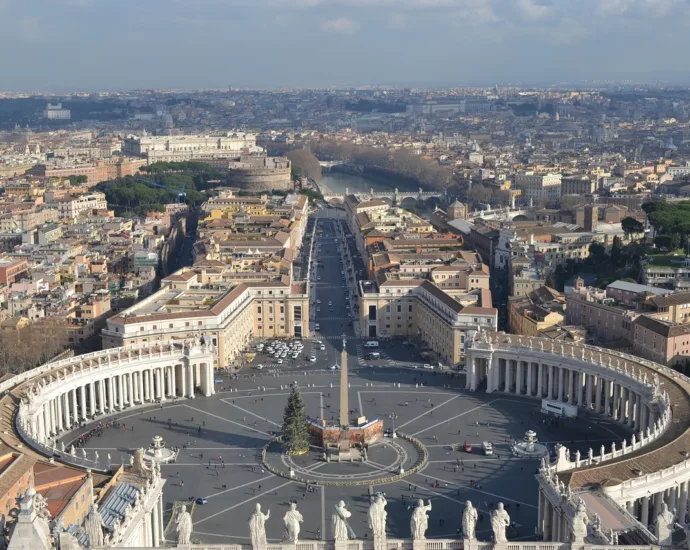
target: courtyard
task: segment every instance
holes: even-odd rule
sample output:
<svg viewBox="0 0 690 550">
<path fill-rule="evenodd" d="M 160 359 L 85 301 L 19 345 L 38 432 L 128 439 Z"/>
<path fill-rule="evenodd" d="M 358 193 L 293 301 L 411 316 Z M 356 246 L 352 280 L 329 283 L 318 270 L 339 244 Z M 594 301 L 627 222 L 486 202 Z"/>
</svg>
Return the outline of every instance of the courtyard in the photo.
<svg viewBox="0 0 690 550">
<path fill-rule="evenodd" d="M 330 538 L 331 515 L 337 501 L 344 500 L 352 513 L 350 524 L 358 538 L 370 537 L 367 521 L 370 491 L 386 493 L 389 538 L 408 538 L 411 500 L 421 498 L 433 502 L 427 537 L 449 538 L 459 536 L 464 503 L 469 499 L 479 510 L 478 539 L 490 540 L 489 509 L 503 501 L 515 526 L 508 531 L 511 539 L 532 539 L 537 521 L 537 484 L 534 477 L 539 461 L 511 457 L 508 441 L 521 438 L 528 429 L 535 430 L 540 441 L 553 447 L 558 441 L 585 456 L 590 446 L 596 451 L 627 434 L 617 423 L 596 417 L 554 421 L 540 413 L 540 402 L 502 394 L 464 391 L 464 376 L 389 367 L 370 367 L 351 370 L 349 396 L 350 418 L 383 419 L 385 428 L 417 438 L 428 451 L 428 463 L 418 472 L 393 482 L 380 483 L 376 480 L 396 474 L 401 464 L 408 468 L 415 459 L 388 437 L 371 449 L 370 461 L 338 464 L 323 462 L 316 450 L 294 462 L 315 481 L 343 478 L 365 480 L 358 486 L 307 486 L 270 472 L 261 464 L 261 451 L 280 429 L 284 407 L 292 384 L 300 386 L 309 418 L 338 419 L 339 372 L 306 369 L 292 372 L 262 373 L 236 380 L 219 379 L 214 396 L 165 403 L 161 406 L 133 409 L 117 417 L 121 427 L 106 429 L 102 436 L 92 438 L 84 445 L 88 453 L 99 452 L 99 465 L 128 464 L 131 451 L 149 445 L 153 436 L 161 435 L 168 446 L 183 447 L 176 463 L 162 466 L 167 523 L 174 502 L 205 498 L 208 503 L 193 505 L 194 539 L 208 543 L 249 542 L 247 521 L 257 502 L 272 513 L 266 528 L 270 542 L 281 542 L 284 532 L 282 518 L 292 499 L 304 517 L 300 539 Z M 485 440 L 493 444 L 494 456 L 484 456 L 480 447 Z M 63 440 L 67 446 L 79 433 L 72 432 Z M 472 443 L 472 452 L 464 452 L 464 442 Z"/>
</svg>

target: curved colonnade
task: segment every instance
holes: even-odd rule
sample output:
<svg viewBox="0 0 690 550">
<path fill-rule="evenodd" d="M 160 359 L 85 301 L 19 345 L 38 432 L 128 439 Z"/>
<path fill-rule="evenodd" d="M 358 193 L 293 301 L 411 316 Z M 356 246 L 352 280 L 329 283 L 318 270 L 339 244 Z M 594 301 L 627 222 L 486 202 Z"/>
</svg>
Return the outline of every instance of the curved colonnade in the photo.
<svg viewBox="0 0 690 550">
<path fill-rule="evenodd" d="M 664 502 L 682 524 L 686 523 L 690 474 L 690 379 L 671 369 L 641 358 L 588 345 L 555 342 L 551 340 L 494 333 L 477 339 L 467 351 L 467 390 L 503 393 L 570 404 L 615 421 L 631 431 L 630 438 L 606 448 L 590 449 L 586 456 L 571 454 L 566 447 L 558 445 L 555 460 L 549 464 L 544 462 L 540 471 L 539 530 L 544 540 L 567 542 L 571 536 L 573 519 L 579 500 L 595 494 L 598 502 L 587 500 L 588 508 L 606 507 L 627 532 L 635 530 L 649 539 Z M 616 543 L 616 533 L 607 536 L 608 543 Z"/>
<path fill-rule="evenodd" d="M 68 432 L 102 416 L 115 414 L 132 407 L 162 402 L 168 399 L 193 398 L 198 391 L 207 396 L 214 393 L 213 360 L 216 352 L 209 345 L 185 346 L 178 344 L 150 344 L 104 350 L 51 363 L 31 372 L 34 376 L 23 382 L 19 388 L 24 397 L 20 402 L 15 424 L 20 436 L 35 450 L 47 456 L 56 455 L 56 440 Z M 101 471 L 109 470 L 110 465 L 96 455 L 92 457 L 77 456 L 60 450 L 60 460 L 79 466 Z"/>
<path fill-rule="evenodd" d="M 539 532 L 544 541 L 570 542 L 578 499 L 594 492 L 611 505 L 639 532 L 648 534 L 636 544 L 657 542 L 646 528 L 654 524 L 664 502 L 679 514 L 679 521 L 685 523 L 690 475 L 690 380 L 666 367 L 629 355 L 585 345 L 556 343 L 543 339 L 484 333 L 467 348 L 467 390 L 504 393 L 573 404 L 621 423 L 631 431 L 631 439 L 609 449 L 591 450 L 586 457 L 571 455 L 565 447 L 559 447 L 555 462 L 542 465 L 539 478 Z M 43 455 L 54 456 L 56 439 L 66 432 L 103 415 L 111 415 L 130 408 L 178 397 L 193 398 L 197 390 L 206 395 L 214 394 L 213 360 L 216 351 L 208 345 L 146 344 L 138 346 L 110 349 L 51 363 L 0 383 L 0 389 L 21 398 L 13 424 L 26 443 Z M 63 452 L 59 459 L 84 468 L 107 470 L 110 466 Z M 618 541 L 613 534 L 597 538 L 599 544 L 613 544 Z"/>
</svg>

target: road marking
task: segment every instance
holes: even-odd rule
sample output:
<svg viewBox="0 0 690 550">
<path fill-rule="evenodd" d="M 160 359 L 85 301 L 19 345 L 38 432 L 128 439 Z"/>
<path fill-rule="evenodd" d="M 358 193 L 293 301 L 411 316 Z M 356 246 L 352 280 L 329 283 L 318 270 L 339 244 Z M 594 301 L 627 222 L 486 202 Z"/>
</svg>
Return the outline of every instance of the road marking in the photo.
<svg viewBox="0 0 690 550">
<path fill-rule="evenodd" d="M 478 493 L 513 502 L 518 503 L 522 506 L 524 506 L 536 509 L 539 508 L 537 506 L 504 496 L 477 489 L 472 485 L 464 485 L 456 481 L 450 481 L 433 476 L 433 480 L 441 482 L 449 485 L 453 485 L 460 489 L 465 489 L 474 491 Z M 426 485 L 417 485 L 418 488 L 423 487 L 429 490 Z M 421 472 L 417 472 L 412 475 L 417 475 L 421 476 Z M 426 475 L 427 479 L 432 476 Z"/>
<path fill-rule="evenodd" d="M 242 488 L 257 483 L 257 481 L 253 480 L 242 485 L 236 486 L 207 496 L 206 498 L 208 499 Z M 276 476 L 273 474 L 268 474 L 270 475 L 260 477 L 261 480 L 273 478 Z"/>
<path fill-rule="evenodd" d="M 206 411 L 192 407 L 188 405 L 184 405 L 190 409 L 209 416 L 214 417 L 225 422 L 231 423 L 231 424 L 242 427 L 254 432 L 259 433 L 268 437 L 273 437 L 268 433 L 257 429 L 222 417 Z"/>
<path fill-rule="evenodd" d="M 274 488 L 267 490 L 255 495 L 250 498 L 243 501 L 218 512 L 207 517 L 194 522 L 196 526 L 208 520 L 223 514 L 227 513 L 227 512 L 244 505 L 250 502 L 260 498 L 266 495 L 293 483 L 293 481 L 288 481 Z"/>
<path fill-rule="evenodd" d="M 220 401 L 225 403 L 242 411 L 248 414 L 258 418 L 263 421 L 265 421 L 277 427 L 281 426 L 277 423 L 272 421 L 253 412 L 243 408 L 233 403 L 229 403 L 224 397 Z"/>
<path fill-rule="evenodd" d="M 437 407 L 432 407 L 427 411 L 408 421 L 404 423 L 399 425 L 398 428 L 402 428 L 415 421 L 419 419 L 436 409 L 438 409 L 460 397 L 460 395 L 456 395 L 442 403 Z"/>
<path fill-rule="evenodd" d="M 452 417 L 451 417 L 436 424 L 421 430 L 411 435 L 416 437 L 417 435 L 434 428 L 453 420 L 490 405 L 497 400 L 493 400 L 489 402 L 481 405 Z"/>
</svg>

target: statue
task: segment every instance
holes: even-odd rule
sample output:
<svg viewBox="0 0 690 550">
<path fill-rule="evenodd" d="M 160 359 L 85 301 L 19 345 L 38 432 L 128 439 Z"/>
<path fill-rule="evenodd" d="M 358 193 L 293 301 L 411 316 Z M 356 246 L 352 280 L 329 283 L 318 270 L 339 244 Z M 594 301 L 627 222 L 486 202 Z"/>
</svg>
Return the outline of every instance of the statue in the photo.
<svg viewBox="0 0 690 550">
<path fill-rule="evenodd" d="M 145 455 L 143 448 L 139 448 L 134 451 L 133 458 L 130 458 L 130 465 L 133 466 L 135 472 L 139 474 L 143 474 L 147 473 L 144 457 Z"/>
<path fill-rule="evenodd" d="M 589 523 L 589 519 L 587 513 L 584 502 L 581 497 L 579 498 L 572 524 L 572 542 L 576 544 L 583 544 L 586 536 L 587 536 L 587 527 Z"/>
<path fill-rule="evenodd" d="M 427 513 L 431 510 L 431 502 L 427 500 L 427 505 L 424 505 L 423 499 L 419 499 L 413 512 L 410 520 L 411 536 L 412 540 L 424 540 L 426 531 L 428 527 L 428 517 Z"/>
<path fill-rule="evenodd" d="M 465 539 L 470 540 L 475 540 L 475 530 L 476 524 L 478 520 L 478 514 L 477 510 L 472 505 L 471 501 L 467 500 L 462 519 L 462 523 L 463 535 Z"/>
<path fill-rule="evenodd" d="M 661 511 L 656 519 L 655 528 L 655 533 L 658 539 L 659 545 L 664 546 L 670 546 L 672 543 L 671 536 L 673 532 L 675 520 L 674 515 L 668 508 L 666 502 L 662 503 Z"/>
<path fill-rule="evenodd" d="M 491 516 L 491 526 L 493 531 L 495 543 L 503 543 L 507 542 L 506 533 L 506 529 L 510 524 L 510 515 L 505 511 L 503 503 L 499 501 L 497 509 L 493 510 Z"/>
<path fill-rule="evenodd" d="M 303 515 L 298 511 L 296 502 L 290 502 L 290 510 L 285 515 L 283 519 L 286 530 L 288 542 L 297 544 L 300 529 L 300 523 L 303 522 Z"/>
<path fill-rule="evenodd" d="M 339 503 L 335 505 L 335 511 L 332 516 L 333 535 L 334 541 L 347 541 L 350 537 L 351 529 L 346 520 L 351 517 L 351 513 L 346 508 L 345 502 L 341 500 Z"/>
<path fill-rule="evenodd" d="M 47 506 L 47 502 L 44 496 L 39 493 L 36 493 L 33 498 L 33 505 L 35 513 L 40 517 L 46 520 L 51 520 L 51 514 Z"/>
<path fill-rule="evenodd" d="M 368 512 L 368 519 L 369 527 L 372 531 L 374 539 L 382 539 L 386 537 L 386 524 L 387 512 L 385 509 L 387 502 L 383 494 L 379 493 L 376 496 L 370 506 Z"/>
<path fill-rule="evenodd" d="M 270 517 L 270 508 L 267 514 L 263 514 L 261 511 L 261 505 L 257 502 L 255 512 L 251 515 L 249 523 L 251 544 L 254 550 L 264 550 L 267 546 L 267 541 L 265 529 L 265 523 Z"/>
<path fill-rule="evenodd" d="M 134 467 L 134 463 L 135 463 L 133 455 L 130 455 L 129 460 L 129 465 L 130 467 Z"/>
<path fill-rule="evenodd" d="M 178 545 L 189 545 L 191 541 L 191 537 L 193 526 L 191 515 L 187 510 L 186 505 L 182 505 L 178 514 L 176 522 L 177 542 Z"/>
<path fill-rule="evenodd" d="M 98 512 L 98 505 L 94 502 L 91 506 L 88 517 L 86 515 L 86 522 L 84 526 L 86 533 L 89 537 L 89 547 L 103 546 L 103 520 Z"/>
</svg>

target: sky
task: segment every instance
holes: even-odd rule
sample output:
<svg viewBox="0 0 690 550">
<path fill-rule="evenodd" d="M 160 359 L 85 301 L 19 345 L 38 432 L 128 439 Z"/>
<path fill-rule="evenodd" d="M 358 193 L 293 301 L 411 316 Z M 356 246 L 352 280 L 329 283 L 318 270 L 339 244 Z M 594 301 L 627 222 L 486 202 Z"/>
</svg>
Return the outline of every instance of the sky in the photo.
<svg viewBox="0 0 690 550">
<path fill-rule="evenodd" d="M 690 20 L 690 0 L 0 0 L 0 90 L 20 91 L 121 90 L 140 88 L 260 88 L 374 85 L 407 86 L 452 86 L 521 83 L 525 85 L 603 80 L 667 81 L 690 84 L 687 31 Z"/>
</svg>

